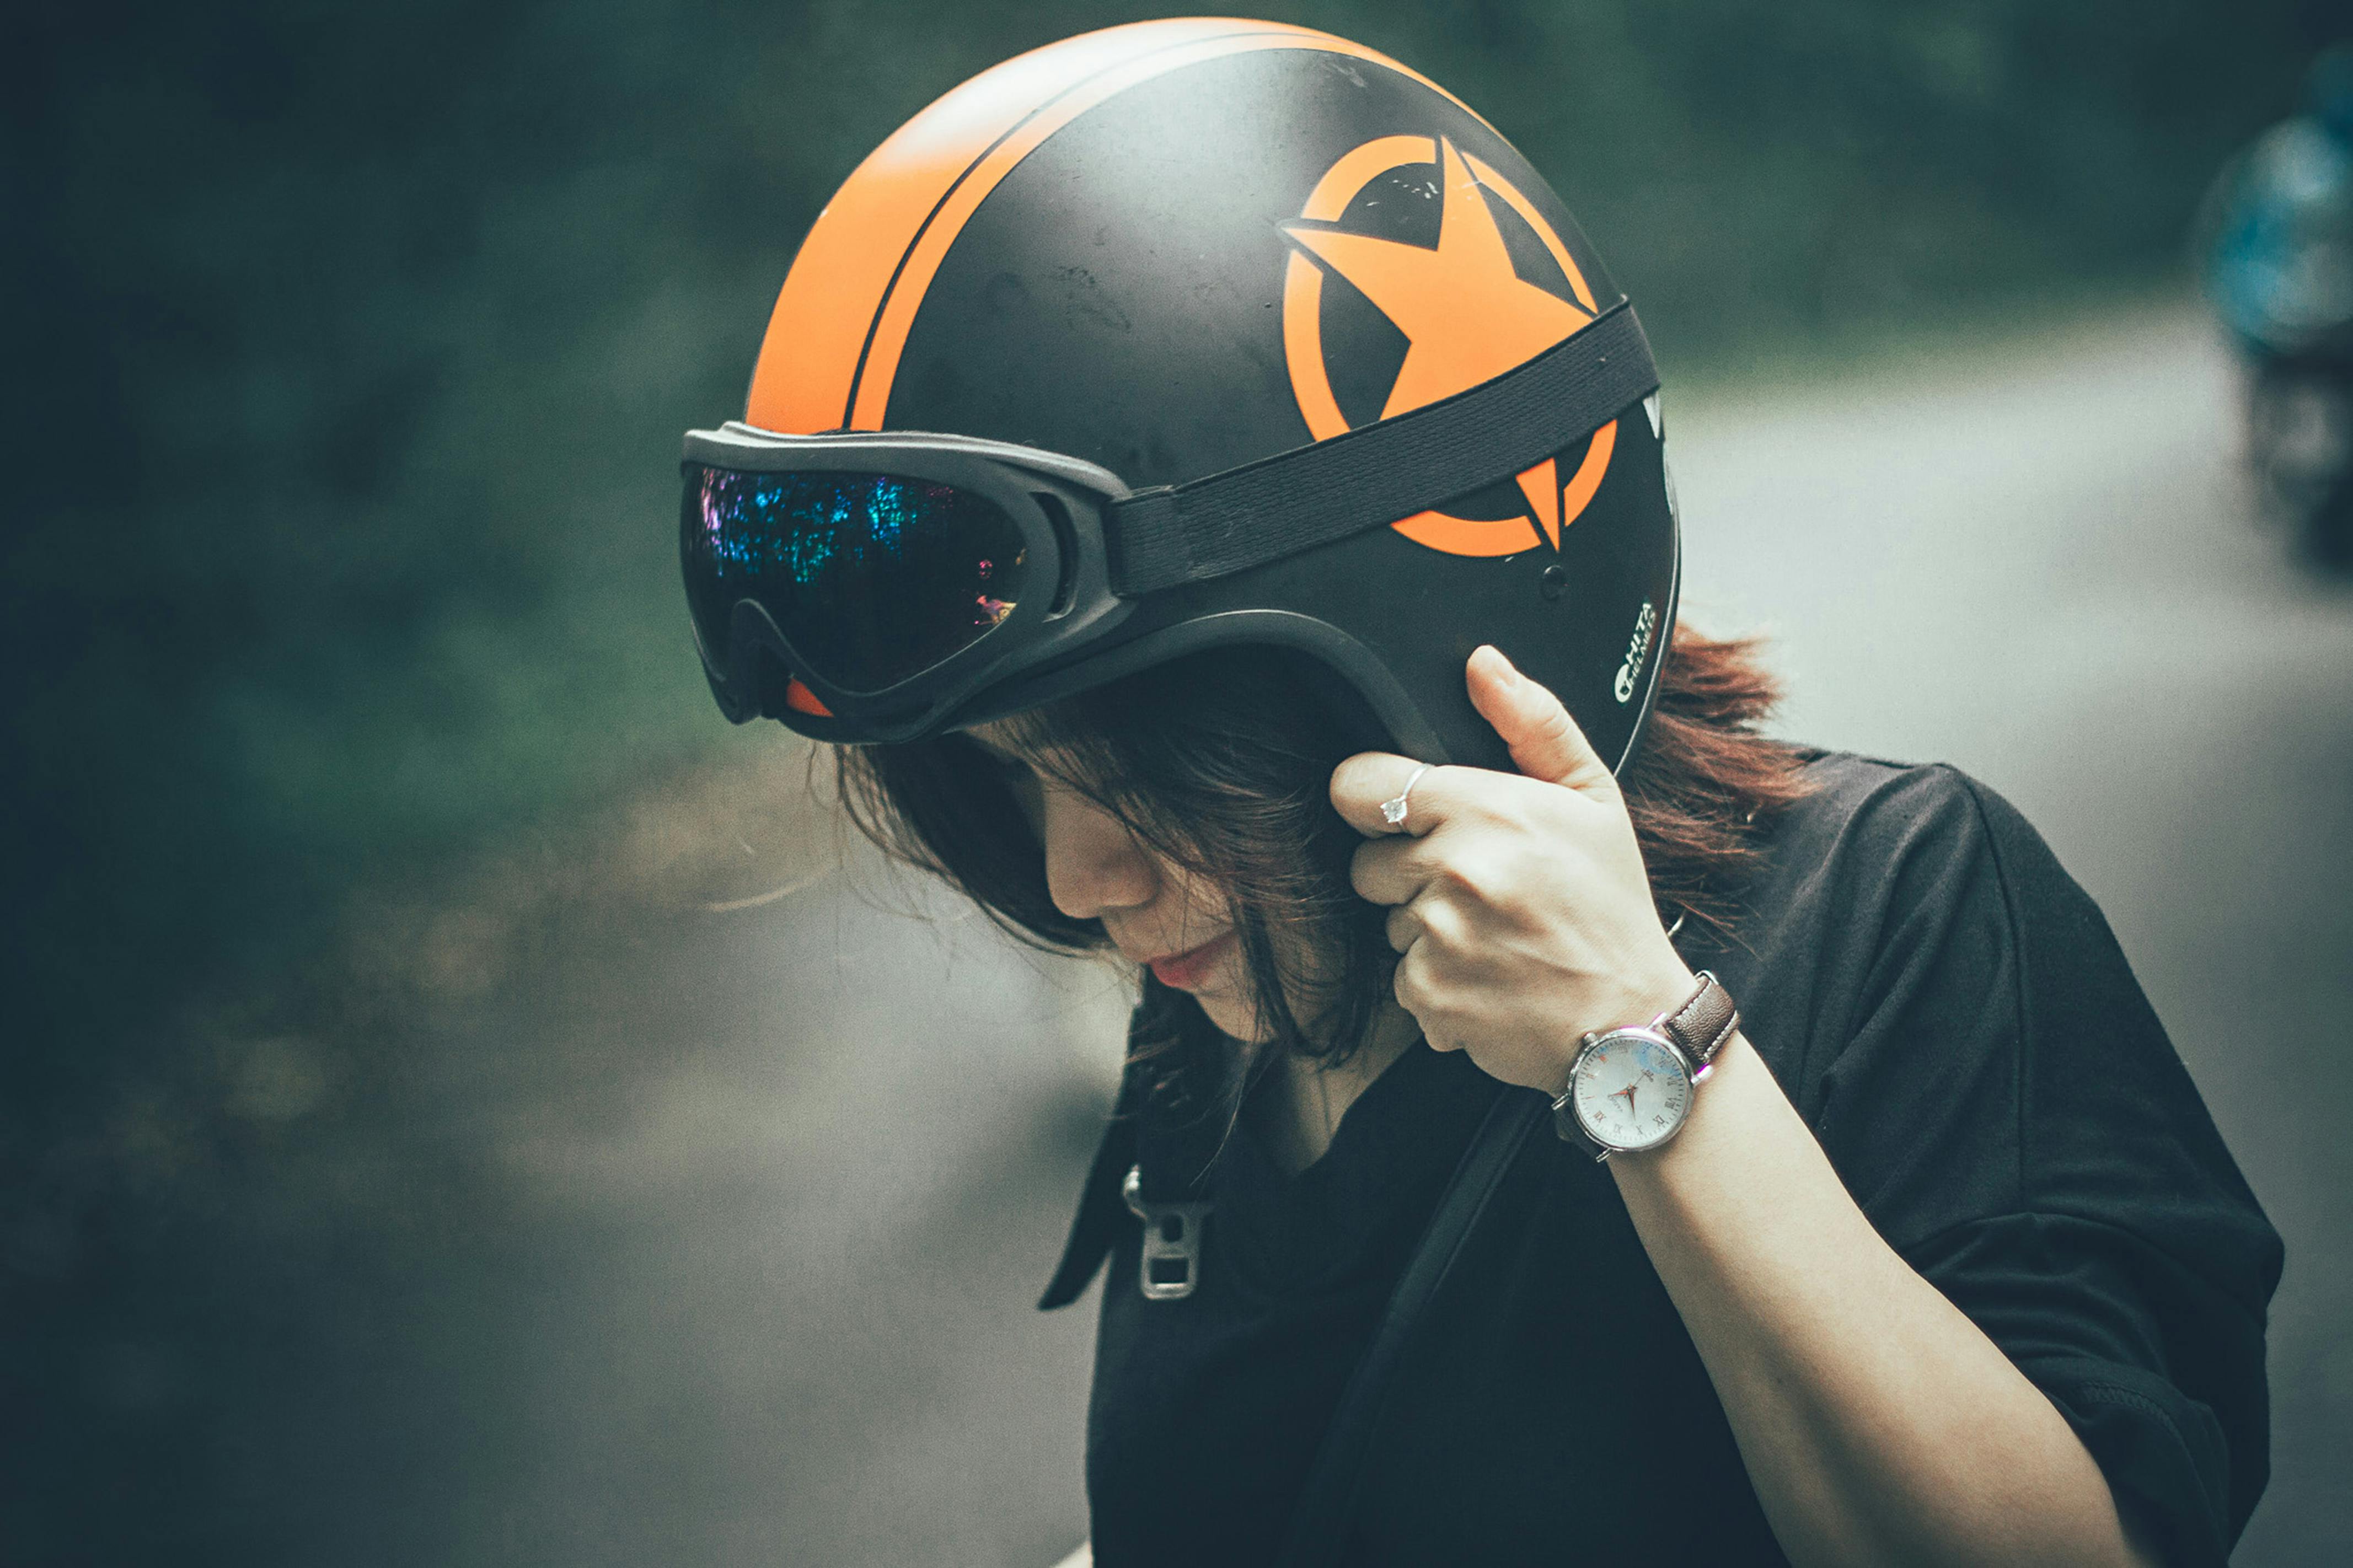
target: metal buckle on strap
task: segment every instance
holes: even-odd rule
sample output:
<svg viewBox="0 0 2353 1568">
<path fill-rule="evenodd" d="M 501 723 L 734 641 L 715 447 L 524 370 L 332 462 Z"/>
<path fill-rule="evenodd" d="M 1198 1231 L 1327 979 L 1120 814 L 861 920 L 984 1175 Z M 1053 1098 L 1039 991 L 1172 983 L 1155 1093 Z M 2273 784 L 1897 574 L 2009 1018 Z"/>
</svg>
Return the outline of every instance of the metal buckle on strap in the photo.
<svg viewBox="0 0 2353 1568">
<path fill-rule="evenodd" d="M 1198 1287 L 1203 1223 L 1213 1206 L 1206 1202 L 1148 1204 L 1143 1200 L 1141 1165 L 1133 1166 L 1123 1183 L 1123 1196 L 1128 1207 L 1144 1224 L 1140 1279 L 1142 1293 L 1147 1300 L 1166 1300 L 1188 1298 Z"/>
</svg>

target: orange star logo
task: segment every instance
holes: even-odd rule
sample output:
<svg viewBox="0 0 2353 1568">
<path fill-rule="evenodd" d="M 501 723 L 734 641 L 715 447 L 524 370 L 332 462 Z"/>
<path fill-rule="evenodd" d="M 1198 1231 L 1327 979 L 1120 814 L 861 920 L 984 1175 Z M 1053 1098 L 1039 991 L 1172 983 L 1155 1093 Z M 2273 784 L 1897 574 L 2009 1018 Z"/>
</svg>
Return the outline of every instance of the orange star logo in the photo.
<svg viewBox="0 0 2353 1568">
<path fill-rule="evenodd" d="M 1376 139 L 1340 158 L 1311 194 L 1300 220 L 1281 226 L 1293 247 L 1284 287 L 1285 355 L 1303 416 L 1315 438 L 1328 438 L 1350 428 L 1333 393 L 1322 347 L 1322 283 L 1327 270 L 1346 279 L 1397 327 L 1409 345 L 1378 417 L 1385 418 L 1451 396 L 1525 363 L 1590 323 L 1598 310 L 1589 289 L 1553 228 L 1527 199 L 1491 167 L 1442 138 L 1399 136 Z M 1560 531 L 1580 514 L 1599 487 L 1614 447 L 1615 422 L 1596 432 L 1576 473 L 1564 488 L 1550 458 L 1516 477 L 1530 510 L 1523 517 L 1481 521 L 1430 510 L 1395 523 L 1398 531 L 1430 548 L 1462 555 L 1500 556 L 1534 547 L 1541 537 L 1557 550 Z M 1438 245 L 1431 248 L 1341 229 L 1336 221 L 1370 182 L 1401 166 L 1435 163 L 1439 167 L 1441 200 Z M 1547 247 L 1577 299 L 1567 300 L 1519 277 L 1482 187 L 1502 198 Z"/>
</svg>

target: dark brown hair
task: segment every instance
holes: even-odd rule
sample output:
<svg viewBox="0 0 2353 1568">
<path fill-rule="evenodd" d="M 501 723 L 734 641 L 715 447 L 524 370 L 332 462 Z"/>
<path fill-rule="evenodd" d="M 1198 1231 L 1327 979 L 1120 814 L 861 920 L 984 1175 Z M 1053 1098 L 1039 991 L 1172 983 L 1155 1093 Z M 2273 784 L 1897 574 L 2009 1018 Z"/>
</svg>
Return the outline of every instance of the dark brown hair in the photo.
<svg viewBox="0 0 2353 1568">
<path fill-rule="evenodd" d="M 1321 666 L 1302 656 L 1257 647 L 1195 655 L 1121 680 L 1018 721 L 1028 741 L 1051 749 L 1060 779 L 1120 816 L 1145 847 L 1225 890 L 1272 1046 L 1336 1059 L 1358 1047 L 1387 996 L 1396 958 L 1384 937 L 1384 910 L 1356 897 L 1348 881 L 1349 858 L 1361 839 L 1328 805 L 1330 773 L 1347 754 L 1384 746 L 1361 707 Z M 1757 732 L 1779 693 L 1747 641 L 1717 641 L 1678 628 L 1644 737 L 1620 780 L 1662 920 L 1687 919 L 1728 931 L 1762 824 L 1801 796 L 1798 752 Z M 1098 950 L 1107 942 L 1099 922 L 1065 916 L 1049 897 L 1042 854 L 1003 765 L 967 737 L 954 733 L 906 745 L 839 749 L 841 795 L 860 829 L 892 856 L 944 877 L 1019 939 L 1058 952 Z M 1133 1047 L 1147 1054 L 1197 1034 L 1197 1004 L 1148 980 Z M 1299 1019 L 1286 998 L 1298 986 L 1332 998 L 1318 1018 Z M 1299 973 L 1302 954 L 1338 954 L 1337 976 Z"/>
</svg>

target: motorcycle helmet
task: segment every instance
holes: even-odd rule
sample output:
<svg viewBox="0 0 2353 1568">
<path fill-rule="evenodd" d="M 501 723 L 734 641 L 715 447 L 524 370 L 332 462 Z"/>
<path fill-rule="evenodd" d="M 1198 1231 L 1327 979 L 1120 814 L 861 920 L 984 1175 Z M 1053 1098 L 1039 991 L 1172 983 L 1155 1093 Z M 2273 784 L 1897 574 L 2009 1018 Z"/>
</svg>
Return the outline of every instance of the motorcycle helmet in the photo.
<svg viewBox="0 0 2353 1568">
<path fill-rule="evenodd" d="M 1602 757 L 1622 767 L 1646 718 L 1675 616 L 1679 539 L 1662 457 L 1655 370 L 1639 323 L 1553 190 L 1493 127 L 1438 85 L 1367 47 L 1300 26 L 1216 17 L 1140 22 L 1064 40 L 996 66 L 931 104 L 863 161 L 819 215 L 787 272 L 758 355 L 743 418 L 686 436 L 681 551 L 698 647 L 723 711 L 853 744 L 909 741 L 1035 707 L 1195 651 L 1232 645 L 1293 648 L 1329 669 L 1401 751 L 1423 761 L 1510 768 L 1504 746 L 1467 700 L 1463 662 L 1486 641 L 1560 695 Z"/>
</svg>

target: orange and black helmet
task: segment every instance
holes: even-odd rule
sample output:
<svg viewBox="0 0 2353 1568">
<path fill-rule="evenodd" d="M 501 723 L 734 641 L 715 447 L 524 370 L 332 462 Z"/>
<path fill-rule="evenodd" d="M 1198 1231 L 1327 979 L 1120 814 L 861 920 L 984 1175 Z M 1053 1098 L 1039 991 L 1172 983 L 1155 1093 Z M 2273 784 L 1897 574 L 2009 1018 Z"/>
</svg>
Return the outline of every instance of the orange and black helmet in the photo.
<svg viewBox="0 0 2353 1568">
<path fill-rule="evenodd" d="M 740 420 L 687 437 L 681 550 L 699 646 L 720 704 L 738 722 L 764 713 L 823 739 L 898 742 L 1022 710 L 1198 649 L 1241 644 L 1304 650 L 1357 691 L 1399 749 L 1428 761 L 1510 765 L 1463 690 L 1468 652 L 1489 641 L 1561 695 L 1602 755 L 1622 764 L 1643 722 L 1674 616 L 1679 548 L 1660 443 L 1655 371 L 1639 326 L 1553 191 L 1492 127 L 1433 82 L 1360 45 L 1288 25 L 1208 18 L 1148 22 L 1073 37 L 995 67 L 933 103 L 871 154 L 820 214 L 784 281 Z"/>
</svg>

